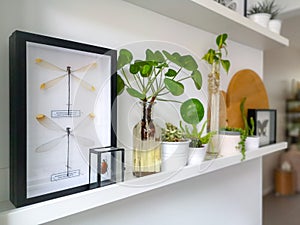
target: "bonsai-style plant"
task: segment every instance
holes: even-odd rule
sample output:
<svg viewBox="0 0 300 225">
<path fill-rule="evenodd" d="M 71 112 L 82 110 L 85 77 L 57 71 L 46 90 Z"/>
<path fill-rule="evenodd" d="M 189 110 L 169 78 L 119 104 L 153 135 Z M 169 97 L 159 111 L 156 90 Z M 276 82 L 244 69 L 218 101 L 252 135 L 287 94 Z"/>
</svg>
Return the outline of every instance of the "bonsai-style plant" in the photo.
<svg viewBox="0 0 300 225">
<path fill-rule="evenodd" d="M 183 103 L 182 104 L 180 108 L 180 113 L 183 120 L 185 122 L 190 125 L 192 125 L 190 127 L 186 125 L 184 127 L 180 121 L 180 125 L 182 132 L 183 132 L 185 137 L 191 140 L 189 147 L 198 148 L 203 147 L 203 145 L 208 143 L 214 133 L 215 132 L 209 132 L 205 135 L 203 135 L 203 133 L 207 123 L 207 121 L 204 122 L 199 131 L 197 127 L 202 120 L 204 116 L 204 108 L 202 104 L 198 99 L 193 98 L 188 100 Z"/>
</svg>

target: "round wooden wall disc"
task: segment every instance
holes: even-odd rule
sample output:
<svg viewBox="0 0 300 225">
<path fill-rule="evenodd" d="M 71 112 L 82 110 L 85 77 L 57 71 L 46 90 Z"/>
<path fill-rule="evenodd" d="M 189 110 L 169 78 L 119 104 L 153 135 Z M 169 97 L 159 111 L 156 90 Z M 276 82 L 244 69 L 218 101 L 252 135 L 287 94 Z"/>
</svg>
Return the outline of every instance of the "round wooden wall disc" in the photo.
<svg viewBox="0 0 300 225">
<path fill-rule="evenodd" d="M 269 109 L 269 103 L 267 93 L 264 85 L 260 77 L 253 71 L 249 69 L 245 69 L 237 72 L 232 78 L 229 84 L 227 91 L 226 99 L 227 111 L 227 122 L 229 127 L 240 128 L 244 127 L 240 110 L 240 103 L 245 96 L 247 99 L 245 103 L 245 110 L 247 114 L 248 109 Z"/>
</svg>

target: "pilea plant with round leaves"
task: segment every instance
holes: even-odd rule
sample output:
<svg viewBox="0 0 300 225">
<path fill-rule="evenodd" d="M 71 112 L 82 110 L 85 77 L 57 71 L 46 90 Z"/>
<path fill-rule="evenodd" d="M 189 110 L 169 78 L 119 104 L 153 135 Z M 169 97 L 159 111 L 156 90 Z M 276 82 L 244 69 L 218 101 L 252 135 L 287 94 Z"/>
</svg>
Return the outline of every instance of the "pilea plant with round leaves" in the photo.
<svg viewBox="0 0 300 225">
<path fill-rule="evenodd" d="M 214 132 L 209 132 L 205 135 L 203 137 L 203 134 L 207 121 L 204 122 L 200 129 L 201 130 L 198 130 L 197 125 L 203 120 L 204 114 L 204 109 L 203 104 L 197 99 L 193 98 L 188 100 L 183 103 L 182 104 L 180 108 L 180 113 L 183 120 L 185 122 L 190 125 L 192 126 L 190 127 L 186 125 L 183 127 L 182 123 L 180 121 L 180 126 L 182 131 L 183 131 L 185 137 L 191 139 L 190 146 L 191 147 L 193 147 L 198 148 L 203 146 L 203 144 L 207 144 L 210 140 Z"/>
<path fill-rule="evenodd" d="M 117 76 L 117 94 L 120 95 L 125 89 L 130 96 L 140 99 L 140 101 L 147 102 L 153 103 L 155 101 L 177 101 L 165 99 L 163 96 L 170 94 L 174 96 L 181 96 L 184 92 L 184 84 L 181 82 L 187 79 L 193 79 L 196 89 L 200 90 L 202 85 L 202 75 L 198 69 L 198 65 L 195 60 L 191 55 L 181 55 L 176 52 L 171 54 L 165 50 L 152 52 L 154 51 L 147 49 L 145 53 L 146 55 L 145 59 L 138 59 L 134 61 L 132 53 L 126 49 L 120 49 L 117 64 L 118 75 Z M 184 74 L 184 77 L 179 75 Z"/>
</svg>

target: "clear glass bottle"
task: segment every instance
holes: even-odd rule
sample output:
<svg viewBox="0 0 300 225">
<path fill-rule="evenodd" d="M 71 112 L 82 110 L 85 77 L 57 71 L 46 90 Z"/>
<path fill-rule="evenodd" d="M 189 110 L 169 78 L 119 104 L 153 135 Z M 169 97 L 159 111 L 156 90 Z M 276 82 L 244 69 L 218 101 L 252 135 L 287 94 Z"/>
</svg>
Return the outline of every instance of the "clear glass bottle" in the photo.
<svg viewBox="0 0 300 225">
<path fill-rule="evenodd" d="M 142 117 L 140 121 L 134 126 L 133 131 L 133 161 L 134 165 L 133 172 L 133 176 L 140 177 L 160 172 L 161 170 L 161 129 L 153 120 L 153 108 L 155 104 L 154 102 L 142 102 L 140 103 L 142 110 Z"/>
<path fill-rule="evenodd" d="M 208 147 L 208 154 L 214 155 L 214 156 L 218 155 L 219 151 L 219 122 L 220 94 L 220 63 L 218 62 L 213 62 L 210 74 L 208 76 L 208 92 L 209 96 L 208 103 L 208 121 L 207 125 L 208 131 L 212 132 L 216 132 L 212 139 Z"/>
</svg>

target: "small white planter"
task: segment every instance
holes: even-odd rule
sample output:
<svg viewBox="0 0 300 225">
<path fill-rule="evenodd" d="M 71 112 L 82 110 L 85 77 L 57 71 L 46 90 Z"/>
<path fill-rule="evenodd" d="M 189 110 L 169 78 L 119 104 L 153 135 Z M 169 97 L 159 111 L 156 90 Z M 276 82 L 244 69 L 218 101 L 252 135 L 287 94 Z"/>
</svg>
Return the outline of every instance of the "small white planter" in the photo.
<svg viewBox="0 0 300 225">
<path fill-rule="evenodd" d="M 161 146 L 162 154 L 162 171 L 174 171 L 179 169 L 187 165 L 189 149 L 189 146 L 190 140 L 183 142 L 162 142 Z"/>
<path fill-rule="evenodd" d="M 201 164 L 202 161 L 203 163 L 206 153 L 207 145 L 205 145 L 205 146 L 197 148 L 190 147 L 189 149 L 189 153 L 188 164 L 191 165 L 197 165 Z"/>
<path fill-rule="evenodd" d="M 246 150 L 247 151 L 255 150 L 259 148 L 259 136 L 249 136 L 251 137 L 247 137 L 245 144 Z"/>
<path fill-rule="evenodd" d="M 238 144 L 240 141 L 240 134 L 236 133 L 234 134 L 220 134 L 219 136 L 219 140 L 220 156 L 229 156 L 234 155 L 240 153 L 240 149 L 238 148 Z"/>
<path fill-rule="evenodd" d="M 282 21 L 277 19 L 272 19 L 271 21 L 270 19 L 268 26 L 269 30 L 270 30 L 275 33 L 280 34 L 281 29 Z"/>
<path fill-rule="evenodd" d="M 259 24 L 264 27 L 268 27 L 268 24 L 270 20 L 271 16 L 270 14 L 264 13 L 256 13 L 258 14 L 253 14 L 249 16 L 249 19 L 253 21 L 258 24 Z"/>
</svg>

